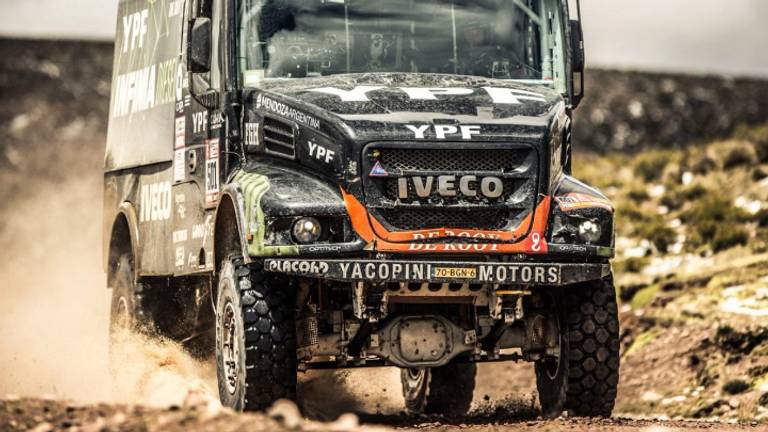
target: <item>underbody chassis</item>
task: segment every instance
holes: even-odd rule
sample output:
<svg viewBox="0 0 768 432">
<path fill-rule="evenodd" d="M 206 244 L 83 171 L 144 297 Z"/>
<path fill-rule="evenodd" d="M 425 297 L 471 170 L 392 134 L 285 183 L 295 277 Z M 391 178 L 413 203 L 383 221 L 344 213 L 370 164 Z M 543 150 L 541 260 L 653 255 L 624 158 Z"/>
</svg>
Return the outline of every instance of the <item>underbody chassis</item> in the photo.
<svg viewBox="0 0 768 432">
<path fill-rule="evenodd" d="M 560 318 L 558 303 L 563 291 L 582 282 L 598 280 L 610 276 L 610 265 L 603 263 L 495 262 L 384 260 L 352 260 L 282 259 L 264 260 L 264 270 L 291 276 L 295 282 L 299 315 L 297 319 L 297 350 L 301 368 L 328 368 L 391 365 L 411 369 L 440 367 L 449 363 L 514 360 L 538 361 L 543 358 L 559 356 Z"/>
</svg>

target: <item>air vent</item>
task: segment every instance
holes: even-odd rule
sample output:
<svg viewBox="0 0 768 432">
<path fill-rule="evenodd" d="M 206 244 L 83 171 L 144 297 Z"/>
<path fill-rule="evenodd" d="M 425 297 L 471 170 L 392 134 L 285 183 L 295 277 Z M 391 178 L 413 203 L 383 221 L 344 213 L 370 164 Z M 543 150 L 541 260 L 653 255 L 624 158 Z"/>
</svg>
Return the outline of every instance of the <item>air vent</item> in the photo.
<svg viewBox="0 0 768 432">
<path fill-rule="evenodd" d="M 270 117 L 264 117 L 264 137 L 265 151 L 268 153 L 292 159 L 295 158 L 295 137 L 293 125 L 285 121 Z"/>
</svg>

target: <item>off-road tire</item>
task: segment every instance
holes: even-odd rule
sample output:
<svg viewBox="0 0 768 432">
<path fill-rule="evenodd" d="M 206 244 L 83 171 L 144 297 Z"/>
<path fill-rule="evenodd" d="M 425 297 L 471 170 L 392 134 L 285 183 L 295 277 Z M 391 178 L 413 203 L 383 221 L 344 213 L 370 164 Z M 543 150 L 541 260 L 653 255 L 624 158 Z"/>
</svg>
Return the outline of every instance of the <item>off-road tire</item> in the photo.
<svg viewBox="0 0 768 432">
<path fill-rule="evenodd" d="M 260 263 L 245 265 L 241 257 L 229 257 L 220 266 L 216 310 L 216 353 L 218 386 L 222 404 L 236 410 L 245 411 L 263 410 L 279 399 L 295 400 L 297 375 L 295 319 L 295 295 L 284 276 L 264 272 Z"/>
<path fill-rule="evenodd" d="M 133 261 L 130 254 L 124 254 L 118 258 L 115 269 L 115 273 L 112 279 L 112 289 L 110 313 L 110 342 L 113 344 L 118 342 L 116 339 L 122 331 L 149 333 L 152 325 L 144 310 L 142 297 L 143 285 L 134 280 Z"/>
<path fill-rule="evenodd" d="M 618 312 L 612 277 L 584 283 L 564 288 L 562 292 L 556 291 L 556 299 L 560 331 L 560 354 L 557 360 L 546 358 L 536 362 L 535 367 L 539 399 L 543 415 L 548 418 L 558 417 L 565 410 L 572 416 L 595 417 L 609 417 L 615 404 L 619 374 L 619 335 Z"/>
<path fill-rule="evenodd" d="M 618 389 L 620 358 L 619 323 L 615 289 L 612 275 L 602 279 L 581 284 L 572 288 L 566 288 L 565 306 L 566 310 L 565 320 L 569 345 L 567 398 L 564 406 L 571 415 L 589 417 L 610 417 L 614 407 Z"/>
<path fill-rule="evenodd" d="M 413 414 L 435 414 L 459 416 L 469 413 L 476 383 L 477 366 L 473 363 L 452 363 L 442 367 L 417 370 L 401 369 L 401 379 L 407 411 Z"/>
</svg>

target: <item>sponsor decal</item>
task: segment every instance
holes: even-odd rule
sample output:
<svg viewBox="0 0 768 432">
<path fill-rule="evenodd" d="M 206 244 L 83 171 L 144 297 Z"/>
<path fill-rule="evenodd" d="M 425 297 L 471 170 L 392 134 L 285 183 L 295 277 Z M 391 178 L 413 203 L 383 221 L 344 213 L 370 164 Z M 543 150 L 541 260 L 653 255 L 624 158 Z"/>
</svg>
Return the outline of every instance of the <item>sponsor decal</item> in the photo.
<svg viewBox="0 0 768 432">
<path fill-rule="evenodd" d="M 220 188 L 219 153 L 219 139 L 214 139 L 206 142 L 206 158 L 205 183 L 206 205 L 214 204 L 218 201 Z"/>
<path fill-rule="evenodd" d="M 212 115 L 211 120 L 211 128 L 212 130 L 216 130 L 221 129 L 221 128 L 224 124 L 224 117 L 222 113 L 221 112 L 217 112 Z"/>
<path fill-rule="evenodd" d="M 453 175 L 442 175 L 438 176 L 425 176 L 403 177 L 398 178 L 398 198 L 403 199 L 410 199 L 412 190 L 418 198 L 427 198 L 433 195 L 438 195 L 442 197 L 455 197 L 460 193 L 465 197 L 475 197 L 480 196 L 492 199 L 502 197 L 504 190 L 504 184 L 501 178 L 491 176 L 479 178 L 474 175 L 457 176 Z"/>
<path fill-rule="evenodd" d="M 371 177 L 387 177 L 390 175 L 382 165 L 380 161 L 377 160 L 370 172 L 369 175 Z"/>
<path fill-rule="evenodd" d="M 179 243 L 186 242 L 188 239 L 188 230 L 185 229 L 183 230 L 174 231 L 172 236 L 173 238 L 173 243 Z"/>
<path fill-rule="evenodd" d="M 602 198 L 580 193 L 569 193 L 563 196 L 559 196 L 555 197 L 555 201 L 557 202 L 560 209 L 565 212 L 587 208 L 601 208 L 612 212 L 613 208 L 610 202 Z"/>
<path fill-rule="evenodd" d="M 192 228 L 192 240 L 203 239 L 211 237 L 213 233 L 213 215 L 210 214 L 206 216 L 204 223 L 194 225 Z"/>
<path fill-rule="evenodd" d="M 122 52 L 127 53 L 137 48 L 142 50 L 148 30 L 147 22 L 149 14 L 148 8 L 143 10 L 132 14 L 127 15 L 122 18 L 123 40 Z"/>
<path fill-rule="evenodd" d="M 572 245 L 570 244 L 566 245 L 560 244 L 555 245 L 551 245 L 550 247 L 556 249 L 563 252 L 577 252 L 586 253 L 588 250 L 587 246 L 581 245 Z"/>
<path fill-rule="evenodd" d="M 175 120 L 175 149 L 185 148 L 186 121 L 185 117 L 180 117 Z"/>
<path fill-rule="evenodd" d="M 291 274 L 319 276 L 343 280 L 409 281 L 465 280 L 486 283 L 521 284 L 559 284 L 561 280 L 561 266 L 554 264 L 520 264 L 516 263 L 474 264 L 452 263 L 441 264 L 414 262 L 332 261 L 310 260 L 288 260 L 267 260 L 267 269 L 272 272 L 279 272 Z"/>
<path fill-rule="evenodd" d="M 199 258 L 197 254 L 193 252 L 188 253 L 187 263 L 187 267 L 191 268 L 196 267 L 197 267 Z"/>
<path fill-rule="evenodd" d="M 260 146 L 260 142 L 259 131 L 260 123 L 245 123 L 245 144 L 248 146 L 252 146 L 256 147 Z"/>
<path fill-rule="evenodd" d="M 174 183 L 184 182 L 186 175 L 186 149 L 182 148 L 174 150 L 174 158 L 173 179 Z"/>
<path fill-rule="evenodd" d="M 327 148 L 308 140 L 309 156 L 324 162 L 329 165 L 333 160 L 335 156 L 335 151 L 327 149 Z"/>
<path fill-rule="evenodd" d="M 436 230 L 427 232 L 415 233 L 412 234 L 412 240 L 418 241 L 419 240 L 424 240 L 436 238 L 449 237 L 483 239 L 498 241 L 502 240 L 500 234 L 473 231 L 444 229 L 446 230 Z"/>
<path fill-rule="evenodd" d="M 427 138 L 427 132 L 430 132 L 429 138 L 435 138 L 441 140 L 458 138 L 460 135 L 462 140 L 471 140 L 473 136 L 481 134 L 481 127 L 474 125 L 462 125 L 458 126 L 450 125 L 422 125 L 418 126 L 412 125 L 406 125 L 406 128 L 413 132 L 416 139 L 423 139 Z"/>
<path fill-rule="evenodd" d="M 193 134 L 198 134 L 203 133 L 207 131 L 208 123 L 208 111 L 200 111 L 202 112 L 192 113 L 193 129 Z"/>
<path fill-rule="evenodd" d="M 356 161 L 348 161 L 347 171 L 350 175 L 355 176 L 358 174 L 358 166 Z"/>
<path fill-rule="evenodd" d="M 142 185 L 140 196 L 140 222 L 163 221 L 170 219 L 172 210 L 171 197 L 171 182 L 159 182 L 161 183 L 146 184 Z"/>
<path fill-rule="evenodd" d="M 527 283 L 537 283 L 556 284 L 560 282 L 560 268 L 557 266 L 548 266 L 544 265 L 538 266 L 518 265 L 520 266 L 506 265 L 499 265 L 495 266 L 485 265 L 480 265 L 479 270 L 478 279 L 489 282 Z"/>
<path fill-rule="evenodd" d="M 176 213 L 180 220 L 185 219 L 186 215 L 186 199 L 184 194 L 176 194 L 174 198 L 176 209 Z"/>
<path fill-rule="evenodd" d="M 175 250 L 175 265 L 178 267 L 184 267 L 185 261 L 185 250 L 184 246 L 178 246 Z"/>
<path fill-rule="evenodd" d="M 304 247 L 308 252 L 315 253 L 331 253 L 340 252 L 342 248 L 340 245 L 308 245 Z"/>
<path fill-rule="evenodd" d="M 463 243 L 438 243 L 434 244 L 412 243 L 408 245 L 408 251 L 419 251 L 452 252 L 495 252 L 499 250 L 499 244 L 495 243 L 489 244 Z"/>
<path fill-rule="evenodd" d="M 499 87 L 483 87 L 479 89 L 455 87 L 426 88 L 418 87 L 405 87 L 389 88 L 381 86 L 358 86 L 350 90 L 346 90 L 333 87 L 326 87 L 311 89 L 307 91 L 336 96 L 344 102 L 367 102 L 371 100 L 368 93 L 384 89 L 391 90 L 398 90 L 404 93 L 412 100 L 439 100 L 444 97 L 459 96 L 467 96 L 482 91 L 486 93 L 494 104 L 521 104 L 525 101 L 546 102 L 545 95 L 538 93 L 519 89 Z"/>
<path fill-rule="evenodd" d="M 308 127 L 316 129 L 320 129 L 320 121 L 316 118 L 308 114 L 302 112 L 281 102 L 276 101 L 265 95 L 259 94 L 256 99 L 256 109 L 264 108 L 265 110 L 270 111 L 283 117 Z"/>
<path fill-rule="evenodd" d="M 174 58 L 117 76 L 113 88 L 114 95 L 111 116 L 117 118 L 141 112 L 160 106 L 174 103 L 176 94 L 176 79 L 177 59 Z"/>
</svg>

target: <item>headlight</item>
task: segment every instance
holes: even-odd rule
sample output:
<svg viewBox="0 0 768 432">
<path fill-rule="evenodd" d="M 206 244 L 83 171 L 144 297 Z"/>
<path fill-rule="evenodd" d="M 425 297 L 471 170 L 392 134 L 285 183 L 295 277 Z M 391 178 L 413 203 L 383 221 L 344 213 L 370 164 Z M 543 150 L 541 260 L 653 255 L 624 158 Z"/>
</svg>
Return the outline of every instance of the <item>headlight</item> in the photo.
<svg viewBox="0 0 768 432">
<path fill-rule="evenodd" d="M 292 231 L 293 236 L 296 241 L 303 244 L 307 244 L 315 242 L 319 239 L 322 233 L 322 227 L 319 221 L 312 217 L 305 217 L 296 221 L 293 226 Z"/>
<path fill-rule="evenodd" d="M 600 226 L 596 221 L 592 220 L 588 220 L 581 222 L 578 226 L 578 235 L 581 240 L 589 244 L 597 243 L 600 239 L 602 234 L 602 230 Z"/>
</svg>

